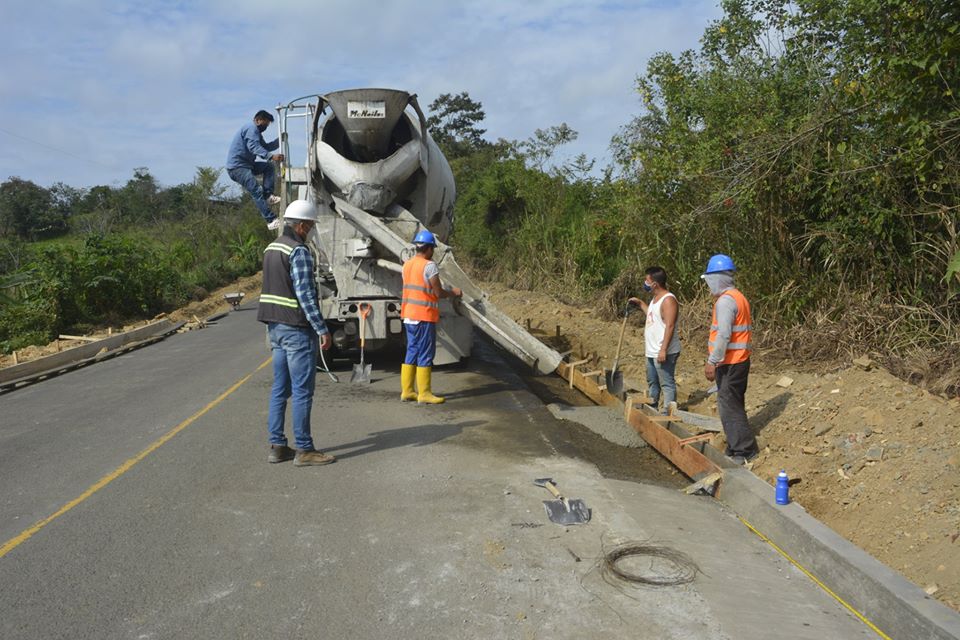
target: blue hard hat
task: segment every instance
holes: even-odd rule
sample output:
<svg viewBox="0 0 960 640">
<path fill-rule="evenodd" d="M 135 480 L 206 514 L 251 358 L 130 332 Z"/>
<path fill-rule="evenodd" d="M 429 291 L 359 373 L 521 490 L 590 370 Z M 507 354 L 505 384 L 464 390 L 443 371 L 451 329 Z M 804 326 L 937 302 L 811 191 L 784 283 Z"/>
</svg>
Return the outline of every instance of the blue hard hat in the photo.
<svg viewBox="0 0 960 640">
<path fill-rule="evenodd" d="M 429 245 L 436 246 L 436 240 L 434 234 L 428 230 L 424 229 L 417 232 L 413 239 L 413 243 L 417 245 Z"/>
<path fill-rule="evenodd" d="M 729 256 L 722 254 L 716 254 L 709 259 L 704 275 L 720 272 L 731 271 L 737 271 L 733 261 Z"/>
</svg>

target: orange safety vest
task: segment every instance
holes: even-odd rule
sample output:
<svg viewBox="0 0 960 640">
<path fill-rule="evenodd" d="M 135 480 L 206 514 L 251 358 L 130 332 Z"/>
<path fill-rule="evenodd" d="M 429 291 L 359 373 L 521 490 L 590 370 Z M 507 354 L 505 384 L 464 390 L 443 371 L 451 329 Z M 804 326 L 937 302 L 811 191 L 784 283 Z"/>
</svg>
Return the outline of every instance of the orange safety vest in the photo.
<svg viewBox="0 0 960 640">
<path fill-rule="evenodd" d="M 738 289 L 729 289 L 721 295 L 728 295 L 734 299 L 737 305 L 737 314 L 734 321 L 731 334 L 723 360 L 718 364 L 723 365 L 740 363 L 749 359 L 751 348 L 751 330 L 752 332 L 750 305 L 744 295 Z M 718 331 L 715 302 L 713 313 L 712 323 L 709 337 L 708 352 L 712 354 Z"/>
<path fill-rule="evenodd" d="M 440 317 L 438 299 L 429 284 L 424 278 L 424 269 L 430 260 L 418 254 L 404 263 L 403 268 L 403 291 L 401 311 L 402 318 L 437 323 Z"/>
</svg>

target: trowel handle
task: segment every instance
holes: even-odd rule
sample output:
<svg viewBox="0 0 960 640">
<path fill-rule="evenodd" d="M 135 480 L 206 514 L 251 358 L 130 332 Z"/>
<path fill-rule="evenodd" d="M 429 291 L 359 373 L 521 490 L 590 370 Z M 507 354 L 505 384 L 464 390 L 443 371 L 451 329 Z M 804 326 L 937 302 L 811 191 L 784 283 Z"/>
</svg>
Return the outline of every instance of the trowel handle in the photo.
<svg viewBox="0 0 960 640">
<path fill-rule="evenodd" d="M 548 481 L 549 482 L 545 482 L 543 486 L 557 499 L 563 499 L 562 495 L 557 488 L 553 483 Z"/>
</svg>

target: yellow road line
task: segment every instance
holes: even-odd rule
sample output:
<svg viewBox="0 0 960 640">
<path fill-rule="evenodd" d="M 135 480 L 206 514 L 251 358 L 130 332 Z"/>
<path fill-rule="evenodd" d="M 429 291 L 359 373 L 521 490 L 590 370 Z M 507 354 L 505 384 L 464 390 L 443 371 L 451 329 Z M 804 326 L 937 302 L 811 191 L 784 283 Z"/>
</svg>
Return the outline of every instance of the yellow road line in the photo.
<svg viewBox="0 0 960 640">
<path fill-rule="evenodd" d="M 878 635 L 885 640 L 893 640 L 862 614 L 845 601 L 798 562 L 743 518 L 738 516 L 741 522 L 755 534 L 772 547 L 828 594 L 853 614 L 867 626 Z"/>
<path fill-rule="evenodd" d="M 219 404 L 253 376 L 258 371 L 262 369 L 272 361 L 269 357 L 253 371 L 238 381 L 223 393 L 200 410 L 179 424 L 136 455 L 129 459 L 116 469 L 104 476 L 76 498 L 65 504 L 57 511 L 51 515 L 39 521 L 13 538 L 4 543 L 0 549 L 0 559 L 31 537 L 51 522 L 69 511 L 121 476 L 192 423 Z"/>
</svg>

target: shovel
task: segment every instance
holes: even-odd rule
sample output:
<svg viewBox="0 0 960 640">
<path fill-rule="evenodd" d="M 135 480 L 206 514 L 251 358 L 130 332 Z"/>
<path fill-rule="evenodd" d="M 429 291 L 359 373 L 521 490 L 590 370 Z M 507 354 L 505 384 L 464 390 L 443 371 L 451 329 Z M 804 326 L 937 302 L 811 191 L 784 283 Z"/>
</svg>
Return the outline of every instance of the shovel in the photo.
<svg viewBox="0 0 960 640">
<path fill-rule="evenodd" d="M 557 488 L 552 478 L 540 478 L 534 480 L 534 484 L 546 488 L 557 500 L 543 501 L 548 518 L 552 522 L 565 526 L 589 523 L 591 516 L 591 511 L 581 499 L 565 499 Z"/>
<path fill-rule="evenodd" d="M 364 302 L 358 305 L 359 313 L 360 351 L 360 363 L 353 366 L 350 382 L 355 383 L 370 383 L 370 376 L 372 365 L 364 363 L 365 341 L 365 321 L 370 312 L 371 308 L 369 304 Z"/>
<path fill-rule="evenodd" d="M 618 371 L 619 359 L 627 321 L 629 315 L 631 310 L 631 306 L 628 302 L 625 312 L 614 361 L 612 369 L 605 374 L 606 391 L 613 395 L 619 395 L 623 390 L 624 383 L 622 371 Z"/>
</svg>

